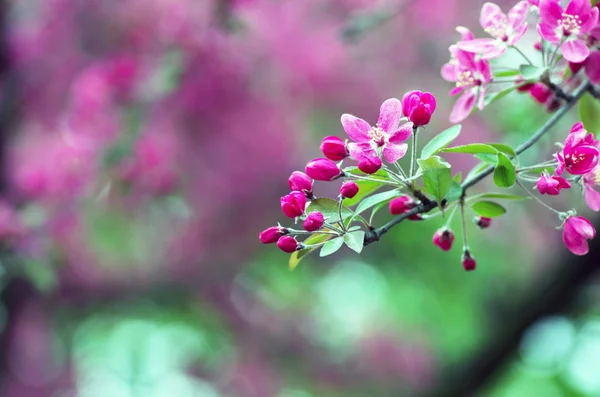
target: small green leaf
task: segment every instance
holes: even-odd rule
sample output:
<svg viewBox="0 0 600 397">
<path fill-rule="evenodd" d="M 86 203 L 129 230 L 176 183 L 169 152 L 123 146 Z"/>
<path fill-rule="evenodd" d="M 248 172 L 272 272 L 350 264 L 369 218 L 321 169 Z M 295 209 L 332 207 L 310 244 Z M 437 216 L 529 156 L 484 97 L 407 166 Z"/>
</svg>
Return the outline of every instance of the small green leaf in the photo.
<svg viewBox="0 0 600 397">
<path fill-rule="evenodd" d="M 426 159 L 432 156 L 437 153 L 457 138 L 459 134 L 461 129 L 461 125 L 455 125 L 440 133 L 433 138 L 423 147 L 421 155 L 421 159 Z"/>
<path fill-rule="evenodd" d="M 454 177 L 453 180 L 454 182 L 459 183 L 462 181 L 462 172 L 458 172 Z"/>
<path fill-rule="evenodd" d="M 545 67 L 539 67 L 532 65 L 526 64 L 522 64 L 519 68 L 520 73 L 524 80 L 539 80 L 542 76 L 548 69 Z"/>
<path fill-rule="evenodd" d="M 580 118 L 583 123 L 586 130 L 594 134 L 596 138 L 600 130 L 600 101 L 592 96 L 590 93 L 586 93 L 579 102 L 579 112 Z"/>
<path fill-rule="evenodd" d="M 514 200 L 527 200 L 531 198 L 529 196 L 511 195 L 513 194 L 498 193 L 492 192 L 490 193 L 486 193 L 478 194 L 476 197 L 479 199 L 493 199 Z"/>
<path fill-rule="evenodd" d="M 497 161 L 497 156 L 493 154 L 485 153 L 479 153 L 474 155 L 477 159 L 481 160 L 486 163 L 490 164 L 495 165 Z"/>
<path fill-rule="evenodd" d="M 497 143 L 487 143 L 487 145 L 491 146 L 497 150 L 498 151 L 506 154 L 512 157 L 516 157 L 517 155 L 514 149 L 510 146 L 505 144 Z"/>
<path fill-rule="evenodd" d="M 503 187 L 505 188 L 513 186 L 516 180 L 516 174 L 515 169 L 511 161 L 506 155 L 502 153 L 498 153 L 496 167 L 494 171 L 493 177 L 495 184 L 499 187 Z"/>
<path fill-rule="evenodd" d="M 327 242 L 322 246 L 322 247 L 319 254 L 320 257 L 324 257 L 332 254 L 339 250 L 342 246 L 345 240 L 341 237 L 337 237 Z"/>
<path fill-rule="evenodd" d="M 446 195 L 449 192 L 452 180 L 451 168 L 436 168 L 425 171 L 423 175 L 423 181 L 425 189 L 427 192 L 434 196 L 434 197 L 439 203 Z"/>
<path fill-rule="evenodd" d="M 420 167 L 422 172 L 432 169 L 439 168 L 450 168 L 450 164 L 448 163 L 442 158 L 438 156 L 432 156 L 426 159 L 417 159 L 417 163 L 418 163 Z"/>
<path fill-rule="evenodd" d="M 448 203 L 450 203 L 457 200 L 461 197 L 463 191 L 461 185 L 454 180 L 450 183 L 450 188 L 448 192 L 445 197 Z"/>
<path fill-rule="evenodd" d="M 317 246 L 313 248 L 307 248 L 297 251 L 293 252 L 290 256 L 289 262 L 288 262 L 290 270 L 294 270 L 301 260 L 308 255 L 318 248 Z M 314 234 L 304 240 L 303 244 L 310 245 L 322 243 L 332 238 L 334 235 L 326 234 Z"/>
<path fill-rule="evenodd" d="M 491 201 L 478 201 L 471 206 L 471 209 L 481 216 L 486 217 L 492 218 L 497 217 L 506 213 L 506 209 L 501 205 Z"/>
<path fill-rule="evenodd" d="M 443 152 L 454 153 L 461 153 L 474 154 L 483 153 L 495 154 L 499 151 L 489 144 L 477 143 L 473 143 L 475 144 L 470 144 L 446 148 L 442 150 Z"/>
<path fill-rule="evenodd" d="M 348 166 L 343 169 L 344 173 L 349 174 L 363 176 L 367 176 L 371 178 L 379 179 L 384 180 L 389 180 L 389 176 L 388 172 L 384 169 L 382 168 L 380 169 L 376 172 L 372 174 L 367 174 L 362 171 L 356 166 Z"/>
<path fill-rule="evenodd" d="M 344 241 L 349 248 L 360 254 L 364 246 L 364 240 L 365 232 L 361 230 L 357 231 L 346 233 L 343 237 Z"/>
<path fill-rule="evenodd" d="M 511 86 L 505 89 L 498 92 L 489 93 L 485 95 L 484 102 L 484 107 L 486 107 L 497 101 L 501 99 L 512 92 L 517 88 L 517 85 L 511 85 Z"/>
<path fill-rule="evenodd" d="M 379 204 L 390 200 L 401 195 L 400 191 L 396 189 L 391 190 L 383 192 L 368 197 L 361 202 L 357 207 L 354 214 L 358 215 L 372 207 Z"/>
<path fill-rule="evenodd" d="M 339 204 L 338 201 L 328 198 L 317 198 L 319 199 L 312 200 L 306 210 L 307 214 L 314 211 L 318 211 L 322 213 L 326 219 L 329 218 L 328 221 L 332 223 L 340 222 L 339 216 L 339 212 L 338 208 Z M 345 219 L 352 216 L 352 211 L 344 205 L 342 208 L 342 218 Z"/>
<path fill-rule="evenodd" d="M 511 69 L 509 70 L 503 70 L 495 71 L 493 72 L 493 76 L 494 78 L 505 77 L 511 77 L 520 75 L 520 71 L 515 69 Z"/>
</svg>

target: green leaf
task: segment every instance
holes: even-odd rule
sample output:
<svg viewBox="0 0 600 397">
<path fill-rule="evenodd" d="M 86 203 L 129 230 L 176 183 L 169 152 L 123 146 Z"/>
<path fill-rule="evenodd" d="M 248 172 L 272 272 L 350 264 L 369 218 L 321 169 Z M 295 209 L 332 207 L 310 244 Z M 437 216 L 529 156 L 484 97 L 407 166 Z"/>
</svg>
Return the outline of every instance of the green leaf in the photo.
<svg viewBox="0 0 600 397">
<path fill-rule="evenodd" d="M 423 181 L 425 189 L 427 192 L 434 196 L 434 197 L 439 203 L 446 195 L 449 192 L 452 181 L 451 169 L 443 167 L 444 168 L 436 168 L 425 171 L 423 175 Z"/>
<path fill-rule="evenodd" d="M 357 175 L 362 176 L 367 176 L 371 178 L 379 179 L 384 180 L 389 180 L 389 176 L 388 172 L 384 169 L 382 168 L 380 169 L 376 172 L 372 174 L 367 174 L 362 171 L 356 166 L 348 166 L 343 169 L 343 172 L 347 174 Z"/>
<path fill-rule="evenodd" d="M 539 67 L 532 65 L 526 64 L 522 64 L 519 68 L 520 73 L 524 80 L 539 80 L 542 76 L 548 69 L 545 67 Z"/>
<path fill-rule="evenodd" d="M 489 93 L 485 95 L 484 102 L 484 106 L 486 107 L 488 106 L 509 94 L 517 88 L 516 84 L 511 86 L 505 89 L 498 92 Z"/>
<path fill-rule="evenodd" d="M 359 190 L 355 197 L 351 198 L 346 198 L 344 201 L 344 205 L 348 207 L 354 206 L 366 197 L 370 195 L 376 191 L 383 186 L 384 186 L 385 182 L 378 182 L 359 180 L 354 182 L 359 186 Z"/>
<path fill-rule="evenodd" d="M 342 246 L 345 240 L 341 237 L 337 237 L 327 242 L 322 246 L 322 247 L 319 254 L 320 257 L 324 257 L 332 254 L 339 250 Z"/>
<path fill-rule="evenodd" d="M 462 153 L 473 154 L 484 153 L 495 154 L 499 151 L 490 144 L 477 143 L 473 143 L 475 144 L 470 144 L 452 147 L 443 149 L 442 151 L 450 153 Z"/>
<path fill-rule="evenodd" d="M 531 198 L 528 196 L 524 196 L 516 195 L 501 193 L 492 192 L 490 193 L 486 193 L 478 194 L 476 197 L 479 199 L 494 199 L 515 200 L 527 200 Z"/>
<path fill-rule="evenodd" d="M 513 186 L 516 180 L 516 174 L 515 169 L 511 161 L 506 155 L 502 153 L 498 153 L 496 167 L 494 171 L 493 177 L 495 184 L 499 187 L 503 187 L 505 188 Z"/>
<path fill-rule="evenodd" d="M 600 131 L 600 101 L 592 96 L 590 93 L 586 93 L 579 102 L 579 112 L 580 118 L 584 125 L 586 130 L 594 134 L 596 137 Z"/>
<path fill-rule="evenodd" d="M 432 156 L 437 153 L 457 138 L 459 134 L 461 129 L 461 125 L 455 125 L 440 133 L 430 140 L 423 148 L 421 154 L 421 159 L 426 159 Z"/>
<path fill-rule="evenodd" d="M 448 163 L 442 158 L 438 156 L 432 156 L 426 159 L 417 159 L 417 163 L 418 163 L 420 167 L 422 172 L 432 169 L 441 168 L 450 168 L 450 164 Z"/>
<path fill-rule="evenodd" d="M 480 153 L 473 156 L 480 160 L 481 160 L 486 163 L 490 164 L 495 165 L 497 161 L 497 156 L 492 154 L 486 153 Z"/>
<path fill-rule="evenodd" d="M 290 256 L 289 262 L 288 262 L 290 270 L 294 270 L 294 269 L 299 263 L 302 259 L 317 249 L 318 247 L 308 248 L 293 252 Z M 310 245 L 322 243 L 330 239 L 335 236 L 328 234 L 314 234 L 304 240 L 303 244 Z"/>
<path fill-rule="evenodd" d="M 308 213 L 315 211 L 320 211 L 329 222 L 334 223 L 340 222 L 339 216 L 339 212 L 338 208 L 339 204 L 338 201 L 328 198 L 319 198 L 311 201 L 305 212 Z M 345 219 L 352 216 L 352 211 L 344 205 L 342 208 L 342 218 Z"/>
<path fill-rule="evenodd" d="M 396 189 L 391 190 L 379 193 L 366 198 L 358 205 L 355 211 L 355 214 L 358 215 L 372 207 L 381 203 L 383 203 L 401 195 L 400 191 Z"/>
<path fill-rule="evenodd" d="M 516 157 L 517 155 L 514 149 L 510 146 L 505 144 L 497 143 L 488 143 L 486 144 L 492 147 L 498 151 L 506 154 L 512 157 Z"/>
<path fill-rule="evenodd" d="M 349 248 L 360 254 L 364 246 L 364 240 L 365 232 L 361 230 L 357 231 L 346 233 L 343 237 L 344 241 Z"/>
<path fill-rule="evenodd" d="M 462 172 L 458 172 L 454 177 L 453 180 L 454 182 L 459 183 L 462 181 Z"/>
<path fill-rule="evenodd" d="M 481 216 L 491 218 L 497 217 L 506 213 L 506 209 L 501 205 L 491 201 L 487 201 L 479 201 L 475 203 L 471 206 L 471 209 Z"/>
<path fill-rule="evenodd" d="M 511 69 L 509 70 L 503 70 L 495 71 L 493 72 L 493 76 L 494 78 L 505 77 L 511 77 L 520 75 L 520 71 L 516 69 Z"/>
<path fill-rule="evenodd" d="M 454 180 L 453 180 L 450 185 L 449 191 L 448 192 L 445 197 L 448 203 L 450 203 L 457 200 L 461 197 L 462 193 L 462 188 L 460 184 Z"/>
</svg>

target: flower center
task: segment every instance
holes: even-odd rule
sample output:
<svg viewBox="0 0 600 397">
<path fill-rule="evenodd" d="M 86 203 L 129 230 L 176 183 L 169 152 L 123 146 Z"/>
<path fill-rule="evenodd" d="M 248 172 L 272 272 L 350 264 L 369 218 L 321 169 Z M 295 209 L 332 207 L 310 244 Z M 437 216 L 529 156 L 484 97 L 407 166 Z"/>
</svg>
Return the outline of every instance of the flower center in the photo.
<svg viewBox="0 0 600 397">
<path fill-rule="evenodd" d="M 591 171 L 592 175 L 592 178 L 591 178 L 596 186 L 600 186 L 600 167 L 596 167 Z"/>
<path fill-rule="evenodd" d="M 563 12 L 561 16 L 562 18 L 558 20 L 559 28 L 560 26 L 563 30 L 564 35 L 571 35 L 569 34 L 579 35 L 582 22 L 578 15 L 574 15 L 568 14 Z"/>
<path fill-rule="evenodd" d="M 493 19 L 490 25 L 483 30 L 490 35 L 496 38 L 501 39 L 505 41 L 509 40 L 506 34 L 507 25 L 506 20 L 500 17 Z"/>
<path fill-rule="evenodd" d="M 376 125 L 369 130 L 368 135 L 371 139 L 371 140 L 377 144 L 377 146 L 383 146 L 385 143 L 386 132 L 378 125 Z"/>
<path fill-rule="evenodd" d="M 471 71 L 467 70 L 463 70 L 458 74 L 457 79 L 456 86 L 458 87 L 471 86 L 481 85 L 481 81 L 475 77 L 473 73 Z"/>
</svg>

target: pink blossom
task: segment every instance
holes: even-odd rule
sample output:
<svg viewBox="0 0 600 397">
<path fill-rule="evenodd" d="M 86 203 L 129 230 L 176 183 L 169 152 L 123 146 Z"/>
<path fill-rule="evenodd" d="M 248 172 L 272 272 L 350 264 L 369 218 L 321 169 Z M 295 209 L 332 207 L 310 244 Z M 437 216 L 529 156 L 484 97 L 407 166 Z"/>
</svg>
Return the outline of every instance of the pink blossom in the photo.
<svg viewBox="0 0 600 397">
<path fill-rule="evenodd" d="M 294 191 L 289 194 L 285 196 L 281 197 L 280 202 L 282 210 L 286 216 L 290 218 L 294 218 L 299 216 L 303 214 L 306 205 L 307 199 L 303 192 Z"/>
<path fill-rule="evenodd" d="M 277 242 L 281 236 L 288 234 L 288 230 L 282 227 L 278 226 L 273 226 L 266 229 L 259 234 L 259 238 L 262 244 L 271 244 Z"/>
<path fill-rule="evenodd" d="M 478 216 L 476 219 L 476 224 L 479 228 L 484 229 L 485 229 L 491 226 L 492 222 L 492 218 Z"/>
<path fill-rule="evenodd" d="M 563 232 L 563 240 L 568 249 L 575 255 L 584 255 L 588 253 L 589 249 L 587 241 L 593 239 L 595 236 L 596 232 L 591 222 L 584 217 L 576 216 L 571 216 L 565 222 Z"/>
<path fill-rule="evenodd" d="M 555 173 L 560 176 L 565 170 L 574 175 L 583 175 L 591 171 L 598 163 L 599 152 L 597 142 L 595 142 L 593 134 L 589 134 L 584 128 L 583 123 L 579 122 L 573 126 L 564 143 L 564 147 L 562 152 L 557 152 L 555 156 L 559 164 Z"/>
<path fill-rule="evenodd" d="M 487 85 L 492 79 L 491 68 L 489 62 L 484 59 L 476 59 L 475 54 L 464 51 L 455 46 L 450 46 L 451 59 L 442 69 L 442 77 L 448 81 L 456 83 L 456 87 L 450 91 L 449 95 L 455 95 L 462 94 L 457 101 L 454 106 L 450 116 L 450 122 L 457 123 L 466 119 L 476 104 L 480 110 L 484 107 L 485 94 L 487 89 Z M 465 33 L 466 38 L 471 36 Z"/>
<path fill-rule="evenodd" d="M 313 211 L 307 215 L 307 217 L 303 224 L 304 229 L 309 232 L 313 232 L 321 228 L 324 223 L 324 217 L 322 213 L 318 211 Z"/>
<path fill-rule="evenodd" d="M 441 70 L 441 74 L 444 79 L 448 81 L 455 82 L 456 80 L 456 76 L 459 72 L 459 63 L 455 53 L 459 50 L 456 45 L 449 46 L 449 51 L 451 56 L 449 62 L 443 65 Z M 474 35 L 465 27 L 460 26 L 455 29 L 461 34 L 461 41 L 466 41 L 474 39 Z"/>
<path fill-rule="evenodd" d="M 523 37 L 527 30 L 527 25 L 526 20 L 529 9 L 529 4 L 525 1 L 520 1 L 506 14 L 503 13 L 498 5 L 488 2 L 483 5 L 480 16 L 480 23 L 483 28 L 492 38 L 481 38 L 458 42 L 457 47 L 461 50 L 473 53 L 481 54 L 481 59 L 489 59 L 501 56 L 509 46 L 513 46 Z"/>
<path fill-rule="evenodd" d="M 281 236 L 277 242 L 277 247 L 284 252 L 288 253 L 292 253 L 300 248 L 299 244 L 295 238 L 291 236 Z"/>
<path fill-rule="evenodd" d="M 561 189 L 568 189 L 572 186 L 565 178 L 555 175 L 551 176 L 546 172 L 544 171 L 538 180 L 536 186 L 540 194 L 559 195 Z"/>
<path fill-rule="evenodd" d="M 436 98 L 429 92 L 424 93 L 417 90 L 406 92 L 402 99 L 402 107 L 404 115 L 417 127 L 427 125 L 430 121 L 432 115 L 436 108 Z"/>
<path fill-rule="evenodd" d="M 538 82 L 531 85 L 529 89 L 530 94 L 538 103 L 543 104 L 547 103 L 553 95 L 552 90 L 542 83 Z"/>
<path fill-rule="evenodd" d="M 325 157 L 333 161 L 341 161 L 349 155 L 345 142 L 339 138 L 335 136 L 326 136 L 322 141 L 320 148 Z"/>
<path fill-rule="evenodd" d="M 306 174 L 310 177 L 316 180 L 323 181 L 330 181 L 341 175 L 341 172 L 337 164 L 332 161 L 328 159 L 322 158 L 318 158 L 310 161 L 306 166 Z"/>
<path fill-rule="evenodd" d="M 594 28 L 598 21 L 599 12 L 597 8 L 592 8 L 589 0 L 571 0 L 564 10 L 558 0 L 541 0 L 539 6 L 541 20 L 537 27 L 537 31 L 543 39 L 555 45 L 560 45 L 560 49 L 562 54 L 567 61 L 574 62 L 582 62 L 589 56 L 590 51 L 585 41 L 587 34 Z"/>
<path fill-rule="evenodd" d="M 471 271 L 475 270 L 476 266 L 476 262 L 474 258 L 470 253 L 471 252 L 467 249 L 463 252 L 462 261 L 463 267 L 465 271 Z"/>
<path fill-rule="evenodd" d="M 291 191 L 299 191 L 304 192 L 310 195 L 312 192 L 312 179 L 306 174 L 300 171 L 293 171 L 288 180 L 288 185 Z"/>
<path fill-rule="evenodd" d="M 433 240 L 433 244 L 437 246 L 443 250 L 443 251 L 447 251 L 451 249 L 453 242 L 455 238 L 454 233 L 449 229 L 445 228 L 441 228 L 434 233 Z"/>
<path fill-rule="evenodd" d="M 348 198 L 352 198 L 356 196 L 356 195 L 359 191 L 359 187 L 357 183 L 353 181 L 347 181 L 342 184 L 342 185 L 340 189 L 340 195 L 343 197 Z"/>
<path fill-rule="evenodd" d="M 529 4 L 530 4 L 534 6 L 539 6 L 539 4 L 540 0 L 527 0 Z"/>
<path fill-rule="evenodd" d="M 363 156 L 358 163 L 358 169 L 367 174 L 372 174 L 376 172 L 380 169 L 382 165 L 382 161 L 377 157 Z"/>
<path fill-rule="evenodd" d="M 392 215 L 399 215 L 409 211 L 417 205 L 413 199 L 408 196 L 404 195 L 393 199 L 389 203 L 389 210 Z M 421 220 L 422 218 L 420 214 L 411 215 L 408 219 L 413 220 Z"/>
<path fill-rule="evenodd" d="M 348 145 L 351 157 L 359 162 L 365 157 L 378 157 L 382 154 L 386 161 L 390 163 L 394 163 L 405 155 L 408 145 L 402 142 L 411 135 L 413 124 L 409 122 L 399 126 L 402 113 L 402 106 L 400 101 L 395 98 L 390 98 L 381 104 L 379 119 L 374 127 L 364 120 L 349 114 L 342 114 L 341 121 L 344 129 L 350 138 L 354 141 Z"/>
<path fill-rule="evenodd" d="M 600 165 L 598 165 L 593 169 L 584 175 L 583 181 L 584 187 L 584 197 L 586 202 L 590 209 L 594 211 L 600 211 L 600 193 L 593 188 L 600 186 Z"/>
</svg>

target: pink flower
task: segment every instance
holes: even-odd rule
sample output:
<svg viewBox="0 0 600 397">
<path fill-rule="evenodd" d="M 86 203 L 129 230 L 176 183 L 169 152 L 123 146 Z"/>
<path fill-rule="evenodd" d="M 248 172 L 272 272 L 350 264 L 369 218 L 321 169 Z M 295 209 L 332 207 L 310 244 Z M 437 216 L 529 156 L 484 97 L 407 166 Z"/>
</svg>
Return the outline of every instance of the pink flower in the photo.
<svg viewBox="0 0 600 397">
<path fill-rule="evenodd" d="M 405 116 L 417 127 L 427 125 L 430 121 L 432 115 L 436 108 L 436 99 L 430 92 L 424 93 L 417 90 L 406 92 L 402 99 L 402 109 Z"/>
<path fill-rule="evenodd" d="M 340 195 L 343 197 L 348 198 L 352 198 L 356 196 L 356 195 L 359 191 L 359 187 L 357 183 L 353 181 L 347 181 L 342 184 L 342 185 L 340 189 Z"/>
<path fill-rule="evenodd" d="M 536 186 L 540 194 L 546 194 L 554 196 L 559 194 L 561 189 L 568 189 L 572 186 L 565 178 L 555 175 L 551 176 L 546 172 L 544 171 L 538 180 Z"/>
<path fill-rule="evenodd" d="M 277 247 L 284 252 L 288 253 L 292 253 L 301 248 L 300 244 L 297 241 L 294 237 L 290 236 L 284 236 L 280 237 L 277 243 Z"/>
<path fill-rule="evenodd" d="M 316 180 L 323 181 L 330 181 L 334 179 L 342 174 L 337 164 L 332 161 L 328 159 L 322 158 L 318 158 L 310 161 L 306 166 L 306 174 L 310 177 Z"/>
<path fill-rule="evenodd" d="M 559 164 L 555 173 L 560 176 L 565 169 L 570 173 L 574 175 L 582 175 L 591 171 L 598 163 L 599 150 L 592 134 L 588 134 L 584 128 L 583 123 L 579 122 L 573 126 L 564 143 L 564 147 L 562 152 L 557 152 L 555 156 Z"/>
<path fill-rule="evenodd" d="M 479 110 L 483 109 L 487 85 L 492 79 L 491 68 L 489 62 L 483 59 L 476 59 L 475 54 L 461 50 L 456 46 L 450 46 L 451 60 L 442 67 L 442 77 L 448 81 L 456 83 L 456 87 L 450 91 L 449 95 L 455 95 L 462 94 L 455 104 L 450 115 L 450 122 L 457 123 L 467 118 L 477 103 Z M 468 41 L 472 36 L 468 30 L 462 34 Z"/>
<path fill-rule="evenodd" d="M 304 193 L 298 191 L 294 191 L 289 194 L 285 196 L 281 197 L 280 202 L 282 210 L 286 216 L 290 218 L 294 218 L 299 216 L 303 214 L 306 205 L 307 199 Z"/>
<path fill-rule="evenodd" d="M 594 211 L 600 211 L 600 193 L 593 188 L 599 186 L 600 186 L 600 165 L 597 165 L 594 169 L 584 175 L 583 181 L 584 187 L 584 197 L 587 205 Z"/>
<path fill-rule="evenodd" d="M 479 216 L 476 220 L 476 224 L 479 228 L 484 229 L 485 229 L 491 226 L 492 222 L 492 219 L 488 217 L 483 217 Z"/>
<path fill-rule="evenodd" d="M 312 192 L 312 180 L 309 176 L 304 173 L 300 171 L 294 171 L 291 175 L 288 180 L 288 185 L 291 191 L 300 191 L 306 193 L 310 195 Z"/>
<path fill-rule="evenodd" d="M 482 38 L 458 42 L 457 47 L 461 50 L 473 53 L 481 54 L 481 59 L 489 59 L 501 56 L 509 46 L 513 46 L 523 37 L 527 30 L 527 25 L 526 20 L 529 9 L 529 4 L 525 1 L 519 1 L 508 13 L 508 15 L 503 13 L 498 5 L 488 2 L 483 5 L 480 16 L 480 23 L 483 28 L 492 38 Z"/>
<path fill-rule="evenodd" d="M 587 241 L 595 237 L 596 232 L 591 222 L 584 217 L 576 216 L 572 216 L 567 219 L 564 225 L 563 234 L 563 240 L 568 249 L 575 255 L 584 255 L 588 253 L 589 249 Z"/>
<path fill-rule="evenodd" d="M 434 233 L 433 240 L 433 244 L 437 246 L 443 250 L 443 251 L 447 251 L 451 249 L 453 242 L 455 238 L 454 233 L 449 229 L 445 228 L 441 228 Z"/>
<path fill-rule="evenodd" d="M 323 139 L 321 144 L 320 149 L 323 153 L 325 157 L 333 161 L 340 161 L 349 155 L 345 142 L 339 138 L 335 136 L 328 136 Z"/>
<path fill-rule="evenodd" d="M 540 0 L 527 0 L 529 4 L 530 4 L 534 6 L 539 6 L 539 4 Z"/>
<path fill-rule="evenodd" d="M 529 90 L 530 94 L 537 102 L 541 104 L 545 104 L 553 95 L 552 90 L 542 83 L 538 82 L 532 85 Z"/>
<path fill-rule="evenodd" d="M 404 142 L 412 133 L 412 123 L 406 123 L 399 127 L 402 111 L 402 106 L 400 101 L 396 98 L 392 98 L 387 100 L 381 105 L 379 119 L 374 127 L 364 120 L 349 114 L 342 114 L 341 121 L 344 129 L 350 138 L 354 141 L 348 145 L 351 157 L 359 162 L 366 157 L 378 157 L 382 154 L 386 161 L 390 163 L 394 163 L 406 154 L 408 145 L 400 142 Z"/>
<path fill-rule="evenodd" d="M 277 242 L 281 236 L 288 234 L 288 230 L 282 227 L 278 226 L 273 226 L 265 230 L 260 233 L 259 236 L 260 241 L 264 244 L 269 244 Z"/>
<path fill-rule="evenodd" d="M 403 213 L 407 212 L 413 208 L 417 205 L 413 199 L 408 196 L 404 195 L 393 199 L 389 203 L 389 210 L 392 215 L 399 215 Z M 408 219 L 413 220 L 421 220 L 422 218 L 420 214 L 411 215 Z"/>
<path fill-rule="evenodd" d="M 322 213 L 318 211 L 314 211 L 309 214 L 303 224 L 304 229 L 309 232 L 313 232 L 321 228 L 324 223 L 324 217 Z"/>
<path fill-rule="evenodd" d="M 448 81 L 455 82 L 456 80 L 456 75 L 458 74 L 459 64 L 458 60 L 456 56 L 458 49 L 456 45 L 449 46 L 449 51 L 451 56 L 449 62 L 443 65 L 441 70 L 441 74 L 444 79 Z M 466 41 L 474 39 L 474 35 L 467 28 L 459 26 L 455 29 L 461 34 L 461 41 Z"/>
<path fill-rule="evenodd" d="M 367 174 L 372 174 L 376 172 L 380 169 L 382 165 L 382 161 L 377 157 L 363 156 L 361 160 L 358 163 L 358 169 Z"/>
<path fill-rule="evenodd" d="M 462 257 L 462 261 L 463 267 L 465 271 L 471 271 L 475 270 L 476 266 L 476 262 L 474 258 L 471 255 L 469 249 L 465 250 Z"/>
<path fill-rule="evenodd" d="M 538 32 L 543 39 L 555 45 L 560 45 L 560 49 L 563 56 L 567 61 L 574 62 L 582 62 L 589 56 L 590 51 L 585 41 L 587 34 L 594 28 L 598 21 L 599 12 L 597 8 L 592 8 L 589 0 L 571 0 L 564 10 L 558 0 L 540 0 L 539 8 L 541 20 L 537 27 Z"/>
</svg>

